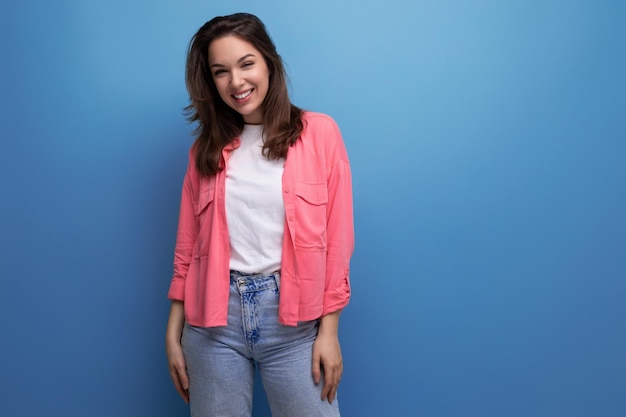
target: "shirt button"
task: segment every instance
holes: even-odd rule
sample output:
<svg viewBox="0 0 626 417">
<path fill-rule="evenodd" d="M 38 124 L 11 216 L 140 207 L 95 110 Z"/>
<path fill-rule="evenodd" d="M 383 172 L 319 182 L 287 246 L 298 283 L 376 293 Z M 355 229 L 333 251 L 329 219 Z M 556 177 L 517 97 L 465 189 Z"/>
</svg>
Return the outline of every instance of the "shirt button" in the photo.
<svg viewBox="0 0 626 417">
<path fill-rule="evenodd" d="M 284 191 L 285 193 L 289 193 L 289 189 L 285 189 Z"/>
<path fill-rule="evenodd" d="M 294 220 L 293 216 L 289 216 L 289 221 L 293 221 Z"/>
</svg>

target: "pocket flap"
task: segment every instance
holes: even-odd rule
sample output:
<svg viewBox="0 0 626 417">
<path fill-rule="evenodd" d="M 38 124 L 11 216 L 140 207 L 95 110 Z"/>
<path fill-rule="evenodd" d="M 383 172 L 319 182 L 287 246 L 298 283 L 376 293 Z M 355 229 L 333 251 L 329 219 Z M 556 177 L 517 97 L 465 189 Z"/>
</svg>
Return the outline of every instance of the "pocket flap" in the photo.
<svg viewBox="0 0 626 417">
<path fill-rule="evenodd" d="M 296 182 L 296 195 L 304 200 L 310 204 L 315 205 L 322 205 L 328 203 L 328 192 L 327 187 L 325 183 L 316 183 L 312 184 L 310 183 Z"/>
<path fill-rule="evenodd" d="M 197 202 L 195 206 L 195 214 L 198 215 L 205 210 L 208 205 L 214 200 L 215 194 L 215 188 L 209 188 L 211 189 L 202 190 L 199 195 Z"/>
</svg>

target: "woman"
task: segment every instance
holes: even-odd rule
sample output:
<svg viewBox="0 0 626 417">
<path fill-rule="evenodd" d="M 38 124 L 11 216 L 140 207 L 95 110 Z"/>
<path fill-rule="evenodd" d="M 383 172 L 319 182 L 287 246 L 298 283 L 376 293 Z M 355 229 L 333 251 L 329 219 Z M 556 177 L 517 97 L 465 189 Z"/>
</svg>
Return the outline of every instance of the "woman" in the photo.
<svg viewBox="0 0 626 417">
<path fill-rule="evenodd" d="M 251 416 L 254 369 L 259 369 L 273 417 L 339 416 L 336 394 L 343 369 L 338 333 L 339 314 L 350 298 L 349 262 L 354 242 L 350 167 L 340 132 L 331 117 L 303 111 L 290 103 L 283 64 L 262 22 L 253 15 L 243 13 L 213 18 L 193 36 L 187 57 L 186 80 L 191 102 L 187 109 L 190 121 L 199 123 L 183 185 L 173 275 L 168 297 L 172 302 L 166 336 L 166 347 L 171 377 L 183 400 L 189 402 L 193 416 Z"/>
</svg>

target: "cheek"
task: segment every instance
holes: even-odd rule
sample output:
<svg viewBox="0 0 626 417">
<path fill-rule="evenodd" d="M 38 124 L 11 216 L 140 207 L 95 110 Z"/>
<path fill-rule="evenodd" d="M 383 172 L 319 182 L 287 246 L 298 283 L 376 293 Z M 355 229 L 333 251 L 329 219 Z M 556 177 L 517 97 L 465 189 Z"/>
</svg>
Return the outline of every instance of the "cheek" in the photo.
<svg viewBox="0 0 626 417">
<path fill-rule="evenodd" d="M 268 74 L 261 74 L 259 77 L 259 85 L 264 91 L 266 94 L 269 87 L 269 78 Z"/>
</svg>

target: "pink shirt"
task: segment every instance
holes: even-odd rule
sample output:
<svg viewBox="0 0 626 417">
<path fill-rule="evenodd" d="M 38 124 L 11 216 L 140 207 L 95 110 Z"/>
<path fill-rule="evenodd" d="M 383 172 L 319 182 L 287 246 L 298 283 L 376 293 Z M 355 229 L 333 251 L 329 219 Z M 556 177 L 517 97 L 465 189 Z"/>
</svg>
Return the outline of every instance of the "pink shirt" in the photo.
<svg viewBox="0 0 626 417">
<path fill-rule="evenodd" d="M 282 324 L 294 326 L 300 321 L 313 320 L 347 306 L 350 297 L 349 264 L 354 246 L 351 175 L 347 154 L 337 124 L 328 116 L 318 113 L 304 112 L 304 129 L 299 140 L 289 148 L 283 172 L 282 185 L 285 209 L 285 231 L 283 240 L 280 288 L 279 319 Z M 225 207 L 225 169 L 209 178 L 197 172 L 192 148 L 183 186 L 174 261 L 174 273 L 168 293 L 168 299 L 184 301 L 185 319 L 190 325 L 204 327 L 223 326 L 227 324 L 227 317 L 230 277 L 230 250 Z M 240 143 L 238 138 L 223 150 L 221 165 L 227 169 L 230 154 Z"/>
</svg>

